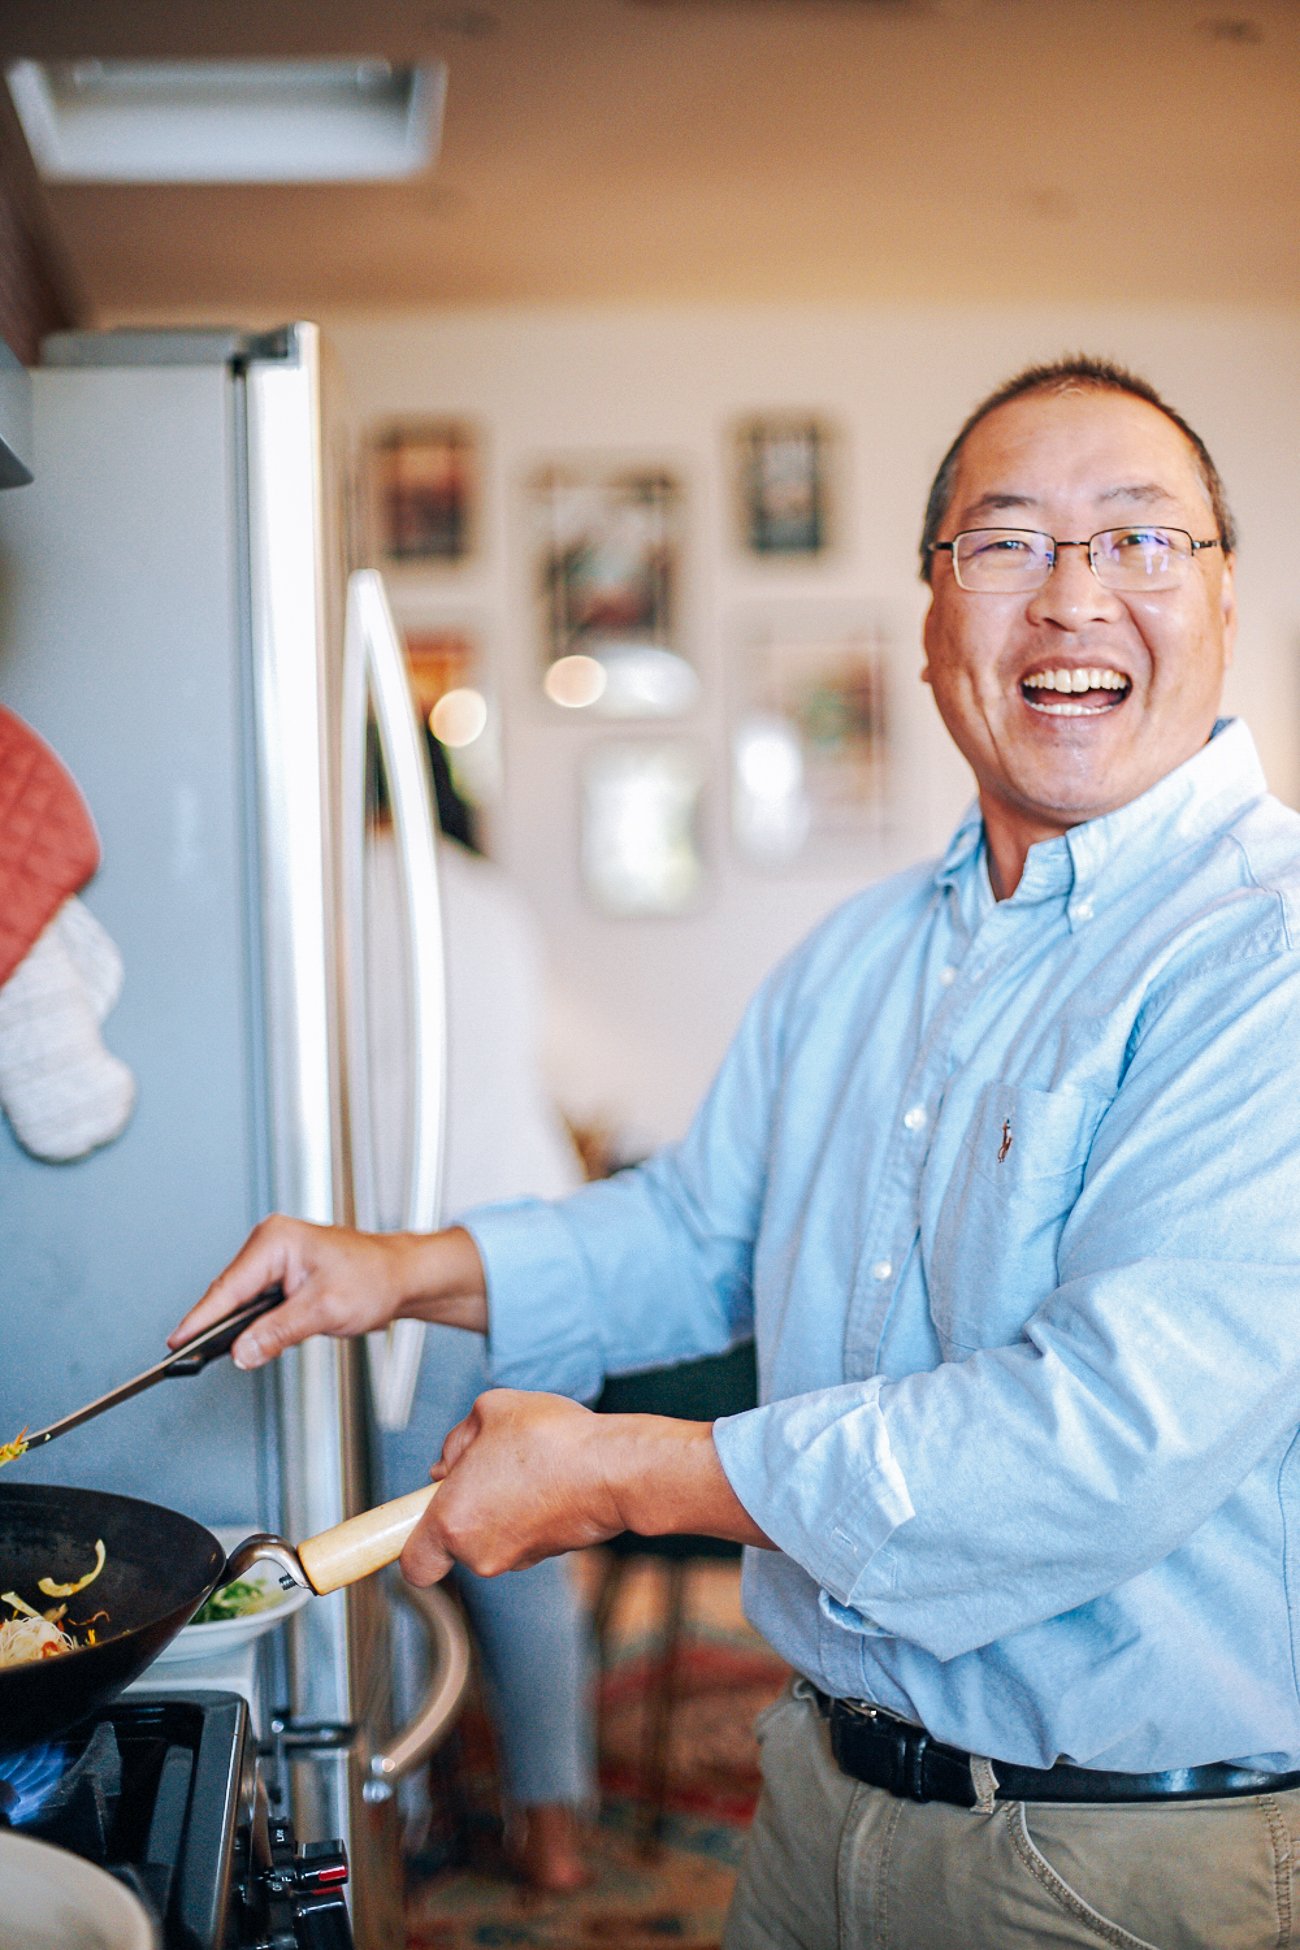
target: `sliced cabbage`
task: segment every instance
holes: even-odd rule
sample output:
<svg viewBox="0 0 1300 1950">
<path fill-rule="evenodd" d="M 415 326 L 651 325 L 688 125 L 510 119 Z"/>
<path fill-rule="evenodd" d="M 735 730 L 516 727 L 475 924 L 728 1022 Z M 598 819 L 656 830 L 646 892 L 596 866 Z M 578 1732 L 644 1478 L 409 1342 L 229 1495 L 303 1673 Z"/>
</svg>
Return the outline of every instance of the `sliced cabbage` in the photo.
<svg viewBox="0 0 1300 1950">
<path fill-rule="evenodd" d="M 23 1615 L 0 1624 L 0 1668 L 22 1664 L 75 1650 L 75 1642 L 65 1631 L 18 1602 Z M 13 1594 L 4 1594 L 5 1602 L 15 1603 Z"/>
</svg>

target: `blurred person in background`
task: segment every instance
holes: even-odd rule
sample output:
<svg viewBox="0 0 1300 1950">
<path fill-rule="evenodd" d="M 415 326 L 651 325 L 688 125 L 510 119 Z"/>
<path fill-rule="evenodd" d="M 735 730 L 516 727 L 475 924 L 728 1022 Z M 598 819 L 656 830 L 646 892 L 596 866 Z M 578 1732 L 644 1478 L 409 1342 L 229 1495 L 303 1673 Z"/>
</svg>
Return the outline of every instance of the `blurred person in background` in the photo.
<svg viewBox="0 0 1300 1950">
<path fill-rule="evenodd" d="M 429 732 L 427 740 L 443 843 L 439 863 L 447 990 L 448 1046 L 444 1211 L 456 1213 L 483 1202 L 527 1196 L 561 1197 L 582 1183 L 581 1164 L 547 1089 L 541 1065 L 545 979 L 536 921 L 506 875 L 478 847 L 473 810 L 456 790 L 442 744 Z M 458 1569 L 455 1581 L 469 1616 L 481 1659 L 502 1774 L 506 1854 L 521 1878 L 538 1889 L 564 1893 L 588 1880 L 579 1849 L 579 1814 L 594 1798 L 593 1724 L 586 1620 L 567 1560 L 554 1557 L 495 1581 Z M 427 1330 L 412 1409 L 405 1428 L 381 1435 L 383 1493 L 394 1498 L 425 1481 L 431 1457 L 490 1382 L 482 1337 L 433 1324 Z M 371 912 L 385 946 L 380 965 L 395 969 L 397 855 L 382 824 L 370 860 Z M 381 985 L 373 982 L 372 1052 L 384 1102 L 399 1101 L 397 1009 L 385 1009 Z M 401 1163 L 379 1129 L 374 1134 L 382 1210 L 392 1214 Z M 419 1656 L 415 1636 L 403 1634 L 408 1660 Z M 428 1809 L 416 1807 L 411 1825 L 417 1829 Z"/>
</svg>

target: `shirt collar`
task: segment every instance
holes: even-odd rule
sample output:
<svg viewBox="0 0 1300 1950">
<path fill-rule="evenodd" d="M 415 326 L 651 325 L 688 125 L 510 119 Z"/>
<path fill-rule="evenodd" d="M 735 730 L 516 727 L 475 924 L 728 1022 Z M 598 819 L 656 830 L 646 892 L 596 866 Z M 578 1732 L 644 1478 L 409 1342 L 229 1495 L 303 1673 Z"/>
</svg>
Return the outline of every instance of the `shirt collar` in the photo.
<svg viewBox="0 0 1300 1950">
<path fill-rule="evenodd" d="M 1160 860 L 1219 829 L 1236 813 L 1268 791 L 1251 733 L 1240 719 L 1219 719 L 1206 745 L 1138 798 L 1111 813 L 1073 827 L 1064 835 L 1032 845 L 1013 901 L 1025 905 L 1057 895 L 1070 897 L 1070 924 L 1091 918 L 1098 896 L 1110 900 L 1147 875 Z M 936 874 L 936 885 L 950 887 L 984 854 L 982 820 L 977 802 L 963 814 Z"/>
<path fill-rule="evenodd" d="M 954 832 L 936 874 L 936 884 L 945 887 L 953 885 L 973 856 L 978 854 L 983 844 L 982 818 L 978 802 L 974 800 L 967 808 Z"/>
</svg>

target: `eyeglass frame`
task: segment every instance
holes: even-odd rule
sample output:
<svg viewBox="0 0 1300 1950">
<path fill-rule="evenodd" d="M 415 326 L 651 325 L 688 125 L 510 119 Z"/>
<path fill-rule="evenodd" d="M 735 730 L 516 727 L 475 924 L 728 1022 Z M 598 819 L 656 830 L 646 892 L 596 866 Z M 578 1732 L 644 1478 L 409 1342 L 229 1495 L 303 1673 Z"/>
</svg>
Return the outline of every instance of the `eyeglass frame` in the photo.
<svg viewBox="0 0 1300 1950">
<path fill-rule="evenodd" d="M 1056 568 L 1060 549 L 1068 547 L 1087 548 L 1089 557 L 1089 568 L 1101 587 L 1111 589 L 1118 593 L 1140 593 L 1142 585 L 1136 583 L 1127 591 L 1107 582 L 1098 574 L 1093 546 L 1104 536 L 1119 534 L 1141 524 L 1126 524 L 1095 532 L 1088 540 L 1059 540 L 1045 531 L 1002 526 L 963 530 L 949 540 L 927 544 L 927 551 L 931 557 L 938 552 L 948 552 L 953 562 L 954 580 L 964 593 L 987 594 L 1013 593 L 1019 595 L 1036 594 L 1047 585 Z M 956 547 L 965 537 L 979 534 L 1002 534 L 1032 536 L 1046 540 L 1051 546 L 1051 556 L 1041 581 L 1032 586 L 1022 585 L 1013 589 L 971 588 L 960 580 L 956 564 Z M 1222 536 L 1197 541 L 1188 530 L 1154 522 L 1151 527 L 1163 533 L 1184 536 L 1189 544 L 1189 560 L 1194 562 L 1197 551 L 1225 546 Z"/>
</svg>

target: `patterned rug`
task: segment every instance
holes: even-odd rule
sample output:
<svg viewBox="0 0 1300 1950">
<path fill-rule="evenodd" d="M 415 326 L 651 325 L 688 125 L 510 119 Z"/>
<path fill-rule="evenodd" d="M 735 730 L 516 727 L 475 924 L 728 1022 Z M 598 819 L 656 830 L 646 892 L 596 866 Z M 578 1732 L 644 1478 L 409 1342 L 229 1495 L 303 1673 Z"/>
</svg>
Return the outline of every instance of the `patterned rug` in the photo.
<svg viewBox="0 0 1300 1950">
<path fill-rule="evenodd" d="M 429 1847 L 414 1865 L 408 1900 L 408 1950 L 591 1950 L 610 1944 L 621 1950 L 715 1950 L 759 1787 L 758 1753 L 751 1729 L 756 1713 L 774 1698 L 788 1675 L 785 1667 L 738 1618 L 694 1617 L 680 1653 L 669 1757 L 665 1821 L 659 1842 L 649 1843 L 640 1783 L 641 1716 L 653 1671 L 650 1643 L 643 1629 L 619 1636 L 601 1689 L 600 1808 L 584 1848 L 594 1879 L 589 1888 L 565 1898 L 537 1895 L 514 1882 L 502 1856 L 490 1735 L 480 1706 L 472 1702 L 437 1775 L 434 1798 L 441 1811 Z"/>
</svg>

